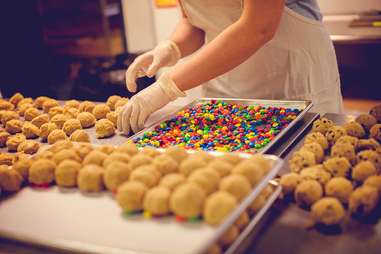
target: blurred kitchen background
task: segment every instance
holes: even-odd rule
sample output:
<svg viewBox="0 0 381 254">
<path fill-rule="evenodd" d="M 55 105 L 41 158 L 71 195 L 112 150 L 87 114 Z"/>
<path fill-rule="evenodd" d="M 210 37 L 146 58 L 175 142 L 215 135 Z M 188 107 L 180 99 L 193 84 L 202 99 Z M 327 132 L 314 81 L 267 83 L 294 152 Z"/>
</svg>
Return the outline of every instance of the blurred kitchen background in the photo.
<svg viewBox="0 0 381 254">
<path fill-rule="evenodd" d="M 74 98 L 78 99 L 105 100 L 109 95 L 117 93 L 130 97 L 124 86 L 124 71 L 138 54 L 152 48 L 160 41 L 168 37 L 180 15 L 176 0 L 2 0 L 1 4 L 0 77 L 0 87 L 4 97 L 9 96 L 18 90 L 29 96 L 47 95 L 62 99 Z M 318 0 L 324 15 L 324 22 L 331 34 L 336 50 L 341 76 L 343 93 L 347 111 L 359 111 L 366 110 L 381 100 L 381 0 Z M 139 80 L 139 87 L 143 88 L 152 83 L 154 79 L 144 78 Z"/>
</svg>

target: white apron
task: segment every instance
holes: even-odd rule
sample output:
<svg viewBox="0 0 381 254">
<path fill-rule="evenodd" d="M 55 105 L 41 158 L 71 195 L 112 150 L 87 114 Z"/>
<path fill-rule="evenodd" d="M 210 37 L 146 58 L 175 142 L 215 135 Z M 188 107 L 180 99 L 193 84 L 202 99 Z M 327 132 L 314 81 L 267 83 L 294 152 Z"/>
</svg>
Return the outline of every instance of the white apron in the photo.
<svg viewBox="0 0 381 254">
<path fill-rule="evenodd" d="M 274 38 L 243 63 L 232 70 L 204 84 L 203 88 L 204 96 L 211 97 L 225 97 L 267 99 L 301 99 L 312 100 L 314 106 L 311 110 L 321 114 L 328 113 L 342 113 L 342 97 L 340 89 L 340 82 L 335 52 L 328 33 L 322 22 L 311 20 L 285 7 L 283 13 L 280 24 Z M 183 8 L 191 24 L 205 31 L 205 40 L 207 44 L 211 41 L 227 27 L 236 21 L 241 16 L 243 5 L 243 0 L 181 0 Z"/>
</svg>

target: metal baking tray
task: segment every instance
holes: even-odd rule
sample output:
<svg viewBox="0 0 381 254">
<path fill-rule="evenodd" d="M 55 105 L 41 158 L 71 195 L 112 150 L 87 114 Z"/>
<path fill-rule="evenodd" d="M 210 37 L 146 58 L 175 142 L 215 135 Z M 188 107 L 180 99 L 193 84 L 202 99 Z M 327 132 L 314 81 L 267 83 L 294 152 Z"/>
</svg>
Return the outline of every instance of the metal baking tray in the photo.
<svg viewBox="0 0 381 254">
<path fill-rule="evenodd" d="M 295 108 L 301 111 L 295 119 L 285 128 L 271 141 L 264 147 L 260 149 L 252 149 L 251 151 L 254 153 L 265 153 L 278 141 L 292 128 L 299 122 L 312 107 L 312 102 L 307 100 L 271 100 L 249 99 L 225 98 L 200 98 L 182 107 L 174 112 L 167 115 L 151 124 L 150 126 L 135 134 L 129 137 L 128 139 L 133 141 L 137 138 L 142 137 L 145 132 L 155 130 L 153 129 L 161 123 L 170 119 L 175 116 L 177 112 L 190 108 L 200 103 L 205 103 L 209 102 L 213 100 L 219 100 L 230 104 L 247 105 L 260 106 L 269 107 L 271 106 L 276 107 Z"/>
<path fill-rule="evenodd" d="M 168 254 L 173 253 L 190 254 L 201 253 L 220 238 L 223 233 L 227 230 L 248 207 L 268 183 L 271 179 L 275 177 L 283 165 L 283 160 L 273 155 L 264 155 L 272 164 L 272 168 L 262 180 L 228 217 L 221 225 L 214 227 L 202 222 L 192 223 L 181 223 L 175 222 L 174 216 L 150 220 L 140 215 L 125 219 L 121 211 L 110 192 L 104 192 L 96 194 L 82 194 L 76 189 L 70 190 L 54 187 L 44 190 L 26 188 L 9 198 L 0 200 L 0 237 L 65 251 L 85 253 L 147 253 Z M 254 220 L 258 221 L 274 200 L 270 200 L 267 204 L 257 215 Z M 215 152 L 214 156 L 221 156 L 225 153 Z M 250 155 L 241 153 L 242 158 Z M 249 226 L 251 228 L 255 226 L 252 221 Z M 249 228 L 242 233 L 247 234 Z"/>
</svg>

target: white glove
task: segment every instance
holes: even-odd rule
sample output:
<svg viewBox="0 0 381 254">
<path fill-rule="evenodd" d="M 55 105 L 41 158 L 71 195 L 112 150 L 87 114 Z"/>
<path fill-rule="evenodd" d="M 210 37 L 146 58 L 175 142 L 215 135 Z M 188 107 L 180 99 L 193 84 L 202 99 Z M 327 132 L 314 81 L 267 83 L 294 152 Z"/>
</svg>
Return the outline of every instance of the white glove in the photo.
<svg viewBox="0 0 381 254">
<path fill-rule="evenodd" d="M 167 40 L 158 44 L 154 49 L 139 56 L 134 61 L 129 67 L 126 72 L 126 83 L 128 91 L 132 92 L 136 92 L 137 88 L 136 79 L 144 76 L 153 77 L 161 67 L 172 66 L 176 64 L 181 57 L 181 53 L 177 45 L 173 41 Z"/>
<path fill-rule="evenodd" d="M 160 77 L 155 83 L 141 91 L 130 99 L 128 103 L 119 111 L 117 124 L 118 130 L 122 132 L 127 135 L 129 134 L 131 129 L 135 133 L 144 128 L 144 124 L 146 120 L 151 114 L 164 106 L 170 102 L 180 97 L 184 97 L 185 93 L 181 91 L 167 73 L 163 73 Z"/>
</svg>

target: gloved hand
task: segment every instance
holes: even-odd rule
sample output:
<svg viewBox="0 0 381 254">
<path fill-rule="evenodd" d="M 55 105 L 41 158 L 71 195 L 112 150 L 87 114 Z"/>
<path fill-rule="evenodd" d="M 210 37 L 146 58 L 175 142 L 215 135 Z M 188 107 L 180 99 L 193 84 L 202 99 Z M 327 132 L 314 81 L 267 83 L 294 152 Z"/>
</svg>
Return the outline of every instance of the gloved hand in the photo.
<svg viewBox="0 0 381 254">
<path fill-rule="evenodd" d="M 126 83 L 128 91 L 132 92 L 136 92 L 137 88 L 136 79 L 144 76 L 153 77 L 161 67 L 172 66 L 176 64 L 181 57 L 181 53 L 177 45 L 173 41 L 167 40 L 160 43 L 152 50 L 141 55 L 135 59 L 126 72 Z"/>
<path fill-rule="evenodd" d="M 144 89 L 132 97 L 124 107 L 119 111 L 117 124 L 118 130 L 122 132 L 127 135 L 131 129 L 135 133 L 144 128 L 144 124 L 146 120 L 151 114 L 177 98 L 180 97 L 184 97 L 185 93 L 181 91 L 167 73 L 163 73 L 160 77 L 155 83 L 148 87 Z"/>
</svg>

